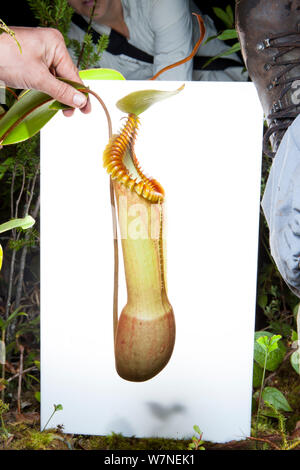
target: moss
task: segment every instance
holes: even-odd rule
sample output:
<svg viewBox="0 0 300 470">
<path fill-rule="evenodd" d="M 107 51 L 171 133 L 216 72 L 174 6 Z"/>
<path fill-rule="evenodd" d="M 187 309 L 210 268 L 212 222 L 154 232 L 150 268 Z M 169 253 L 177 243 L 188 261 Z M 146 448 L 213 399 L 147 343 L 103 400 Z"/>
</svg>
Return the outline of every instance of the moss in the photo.
<svg viewBox="0 0 300 470">
<path fill-rule="evenodd" d="M 187 450 L 190 441 L 186 440 L 176 440 L 160 438 L 148 438 L 146 439 L 133 437 L 125 437 L 121 434 L 112 433 L 112 434 L 105 436 L 82 437 L 78 439 L 76 447 L 88 450 L 154 450 Z"/>
<path fill-rule="evenodd" d="M 18 440 L 13 441 L 11 448 L 17 450 L 44 450 L 49 449 L 52 442 L 55 438 L 54 434 L 46 432 L 41 432 L 34 430 L 27 430 L 22 438 Z"/>
</svg>

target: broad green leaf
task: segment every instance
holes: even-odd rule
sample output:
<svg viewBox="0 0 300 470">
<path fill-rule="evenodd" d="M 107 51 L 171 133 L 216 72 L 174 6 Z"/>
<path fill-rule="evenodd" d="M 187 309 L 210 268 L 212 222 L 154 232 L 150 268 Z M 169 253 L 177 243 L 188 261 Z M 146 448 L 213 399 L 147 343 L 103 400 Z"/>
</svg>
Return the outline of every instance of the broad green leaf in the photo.
<svg viewBox="0 0 300 470">
<path fill-rule="evenodd" d="M 267 370 L 272 371 L 276 370 L 277 368 L 282 362 L 286 353 L 286 348 L 281 340 L 277 341 L 278 348 L 270 352 L 267 359 L 266 368 Z M 264 365 L 266 352 L 261 345 L 256 340 L 262 336 L 266 336 L 270 338 L 273 336 L 271 332 L 261 331 L 255 333 L 254 352 L 254 359 L 263 369 Z"/>
<path fill-rule="evenodd" d="M 181 87 L 174 91 L 145 90 L 143 90 L 131 93 L 118 101 L 116 105 L 120 110 L 126 113 L 131 114 L 139 115 L 155 103 L 177 94 L 184 88 L 184 84 Z"/>
<path fill-rule="evenodd" d="M 56 405 L 54 405 L 55 411 L 63 410 L 63 406 L 60 404 Z"/>
<path fill-rule="evenodd" d="M 58 109 L 62 109 L 61 105 L 55 100 L 45 93 L 35 90 L 26 90 L 0 120 L 0 144 L 5 145 L 16 143 L 26 140 L 34 135 L 57 113 Z M 77 89 L 87 89 L 84 85 L 60 78 L 60 80 L 64 81 Z M 68 108 L 63 105 L 63 109 Z"/>
<path fill-rule="evenodd" d="M 1 271 L 3 260 L 3 250 L 1 244 L 0 246 L 0 271 Z"/>
<path fill-rule="evenodd" d="M 261 385 L 261 383 L 263 374 L 263 370 L 255 361 L 253 364 L 253 386 L 254 388 L 262 386 Z"/>
<path fill-rule="evenodd" d="M 26 229 L 30 228 L 35 224 L 35 220 L 29 215 L 28 215 L 24 218 L 13 219 L 7 222 L 0 225 L 0 233 L 13 229 L 20 227 L 25 230 Z"/>
<path fill-rule="evenodd" d="M 40 392 L 35 392 L 35 394 L 34 395 L 37 401 L 40 402 Z"/>
<path fill-rule="evenodd" d="M 110 69 L 100 68 L 95 69 L 81 70 L 79 73 L 80 78 L 83 80 L 125 80 L 124 76 L 116 70 Z"/>
<path fill-rule="evenodd" d="M 33 90 L 28 90 L 8 111 L 0 121 L 0 141 L 2 145 L 7 145 L 23 141 L 31 137 L 35 134 L 56 114 L 57 110 L 49 110 L 49 104 L 55 102 L 49 96 L 39 91 Z"/>
<path fill-rule="evenodd" d="M 295 371 L 300 375 L 300 349 L 296 351 L 291 355 L 290 360 L 292 366 Z"/>
<path fill-rule="evenodd" d="M 292 411 L 292 409 L 283 394 L 277 389 L 273 387 L 265 387 L 264 391 L 263 389 L 262 397 L 264 401 L 269 403 L 272 405 L 278 410 L 290 412 Z"/>
<path fill-rule="evenodd" d="M 53 102 L 54 103 L 49 104 L 49 110 L 57 111 L 62 110 L 73 109 L 73 108 L 62 103 L 57 101 Z"/>
</svg>

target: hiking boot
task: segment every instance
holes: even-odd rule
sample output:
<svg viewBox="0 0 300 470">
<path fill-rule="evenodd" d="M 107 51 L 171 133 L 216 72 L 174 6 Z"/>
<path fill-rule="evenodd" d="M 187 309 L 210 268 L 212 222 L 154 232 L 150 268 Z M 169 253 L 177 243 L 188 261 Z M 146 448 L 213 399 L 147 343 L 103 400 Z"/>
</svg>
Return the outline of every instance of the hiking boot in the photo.
<svg viewBox="0 0 300 470">
<path fill-rule="evenodd" d="M 264 152 L 270 156 L 274 156 L 286 130 L 300 112 L 300 0 L 236 0 L 236 26 L 240 41 L 244 60 L 250 76 L 257 89 L 269 127 L 264 137 Z M 270 153 L 268 146 L 269 138 L 274 153 Z"/>
</svg>

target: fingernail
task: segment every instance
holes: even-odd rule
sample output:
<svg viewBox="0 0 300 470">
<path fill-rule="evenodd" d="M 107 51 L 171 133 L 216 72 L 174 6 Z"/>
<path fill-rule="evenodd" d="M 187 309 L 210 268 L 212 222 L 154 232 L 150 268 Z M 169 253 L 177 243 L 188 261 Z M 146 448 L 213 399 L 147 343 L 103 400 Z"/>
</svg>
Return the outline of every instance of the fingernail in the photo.
<svg viewBox="0 0 300 470">
<path fill-rule="evenodd" d="M 86 99 L 83 95 L 77 94 L 76 93 L 73 97 L 73 102 L 75 106 L 80 107 L 84 105 L 85 103 L 86 105 Z"/>
</svg>

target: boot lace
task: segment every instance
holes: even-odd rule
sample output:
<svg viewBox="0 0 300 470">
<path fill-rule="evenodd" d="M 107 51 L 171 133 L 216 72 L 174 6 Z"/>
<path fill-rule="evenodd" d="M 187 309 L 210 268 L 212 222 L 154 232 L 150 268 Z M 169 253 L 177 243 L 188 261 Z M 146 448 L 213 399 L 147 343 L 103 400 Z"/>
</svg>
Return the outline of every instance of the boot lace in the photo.
<svg viewBox="0 0 300 470">
<path fill-rule="evenodd" d="M 283 101 L 284 96 L 293 89 L 297 90 L 294 83 L 299 79 L 299 84 L 295 83 L 300 87 L 300 75 L 287 78 L 286 74 L 292 71 L 295 67 L 300 66 L 300 60 L 287 60 L 284 56 L 295 49 L 300 47 L 300 32 L 285 32 L 266 39 L 259 45 L 259 49 L 264 49 L 269 47 L 278 49 L 278 51 L 273 57 L 273 63 L 265 63 L 265 70 L 270 70 L 271 67 L 285 66 L 284 70 L 277 74 L 268 86 L 268 90 L 278 86 L 283 86 L 277 101 L 274 104 L 269 115 L 267 117 L 270 121 L 268 130 L 265 132 L 263 142 L 263 150 L 266 155 L 273 158 L 276 152 L 270 152 L 268 142 L 271 136 L 274 135 L 274 141 L 279 144 L 288 127 L 300 112 L 300 96 L 293 99 L 292 94 L 291 104 L 284 106 Z"/>
</svg>

